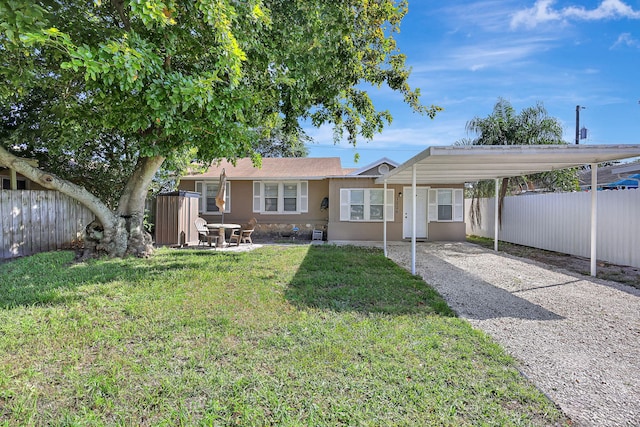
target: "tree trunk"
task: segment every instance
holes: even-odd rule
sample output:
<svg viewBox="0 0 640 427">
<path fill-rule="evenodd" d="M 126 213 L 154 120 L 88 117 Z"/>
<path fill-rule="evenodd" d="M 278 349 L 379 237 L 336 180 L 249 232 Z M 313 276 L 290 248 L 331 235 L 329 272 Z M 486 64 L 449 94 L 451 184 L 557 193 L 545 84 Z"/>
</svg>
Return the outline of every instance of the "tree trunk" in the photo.
<svg viewBox="0 0 640 427">
<path fill-rule="evenodd" d="M 120 198 L 117 211 L 118 215 L 125 220 L 125 227 L 129 236 L 127 249 L 126 253 L 137 256 L 149 256 L 153 251 L 153 242 L 150 234 L 144 230 L 144 225 L 145 203 L 149 188 L 153 177 L 166 158 L 159 156 L 152 157 L 140 157 L 133 174 L 129 179 Z"/>
<path fill-rule="evenodd" d="M 502 222 L 502 218 L 503 206 L 505 198 L 507 194 L 509 183 L 509 178 L 504 178 L 503 177 L 502 182 L 500 189 L 499 200 L 499 205 L 498 218 L 500 227 L 501 229 Z"/>
<path fill-rule="evenodd" d="M 130 178 L 120 200 L 119 206 L 116 213 L 109 209 L 102 201 L 82 187 L 48 173 L 30 165 L 26 160 L 19 158 L 0 146 L 0 163 L 12 169 L 45 188 L 58 191 L 71 197 L 87 207 L 96 217 L 94 221 L 86 226 L 85 247 L 82 257 L 105 255 L 113 257 L 122 257 L 127 255 L 146 256 L 152 253 L 153 249 L 151 236 L 145 232 L 143 226 L 145 200 L 152 177 L 164 161 L 164 157 L 140 158 L 133 174 Z"/>
</svg>

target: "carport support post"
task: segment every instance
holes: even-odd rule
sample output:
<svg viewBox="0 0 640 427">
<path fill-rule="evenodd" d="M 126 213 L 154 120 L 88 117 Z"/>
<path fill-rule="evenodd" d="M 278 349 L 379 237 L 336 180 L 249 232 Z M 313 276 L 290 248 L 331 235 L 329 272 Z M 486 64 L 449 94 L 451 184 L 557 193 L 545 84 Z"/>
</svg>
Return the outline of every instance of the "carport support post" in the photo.
<svg viewBox="0 0 640 427">
<path fill-rule="evenodd" d="M 494 206 L 495 210 L 494 219 L 494 251 L 498 251 L 498 247 L 499 225 L 499 180 L 497 177 L 495 180 L 495 197 Z"/>
<path fill-rule="evenodd" d="M 596 246 L 597 242 L 597 183 L 598 163 L 591 163 L 591 221 L 590 242 L 591 248 L 590 258 L 590 272 L 591 276 L 595 277 L 597 272 L 596 260 L 597 254 Z"/>
<path fill-rule="evenodd" d="M 417 222 L 416 218 L 417 204 L 417 168 L 415 163 L 412 167 L 412 230 L 411 251 L 412 255 L 411 260 L 411 270 L 412 274 L 416 275 L 416 226 Z"/>
<path fill-rule="evenodd" d="M 387 206 L 388 202 L 387 197 L 387 180 L 384 180 L 383 201 L 383 207 L 384 205 L 383 212 L 383 246 L 384 256 L 387 257 Z"/>
</svg>

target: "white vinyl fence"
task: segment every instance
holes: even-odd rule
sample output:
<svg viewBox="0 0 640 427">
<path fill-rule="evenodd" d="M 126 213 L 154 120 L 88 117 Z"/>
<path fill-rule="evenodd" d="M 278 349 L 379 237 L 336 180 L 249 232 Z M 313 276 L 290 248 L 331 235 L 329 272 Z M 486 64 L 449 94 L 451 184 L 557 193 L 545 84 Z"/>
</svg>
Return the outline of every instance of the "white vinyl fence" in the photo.
<svg viewBox="0 0 640 427">
<path fill-rule="evenodd" d="M 86 225 L 95 219 L 93 213 L 73 199 L 61 193 L 53 191 L 11 190 L 0 190 L 0 259 L 30 255 L 35 253 L 59 249 L 69 248 L 82 239 Z"/>
<path fill-rule="evenodd" d="M 506 197 L 503 211 L 502 226 L 499 232 L 499 240 L 568 254 L 586 257 L 590 257 L 590 228 L 591 192 L 577 192 L 575 193 L 555 193 Z M 627 190 L 598 191 L 597 232 L 597 259 L 616 264 L 640 267 L 640 190 Z M 471 200 L 467 199 L 465 205 L 467 234 L 493 238 L 494 234 L 494 199 L 481 199 L 482 220 L 480 227 L 473 227 L 469 216 Z"/>
</svg>

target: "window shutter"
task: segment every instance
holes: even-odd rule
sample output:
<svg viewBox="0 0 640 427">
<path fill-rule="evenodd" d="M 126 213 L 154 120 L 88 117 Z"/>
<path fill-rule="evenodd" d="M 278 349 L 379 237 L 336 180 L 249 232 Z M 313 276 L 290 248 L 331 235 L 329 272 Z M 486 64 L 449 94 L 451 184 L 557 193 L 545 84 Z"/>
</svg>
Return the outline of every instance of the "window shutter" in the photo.
<svg viewBox="0 0 640 427">
<path fill-rule="evenodd" d="M 429 189 L 428 194 L 428 222 L 437 221 L 438 217 L 438 190 L 434 189 Z"/>
<path fill-rule="evenodd" d="M 228 214 L 231 210 L 231 187 L 230 189 L 231 183 L 228 181 L 226 181 L 225 190 L 225 208 L 224 212 Z"/>
<path fill-rule="evenodd" d="M 350 221 L 350 203 L 349 205 L 350 189 L 340 189 L 340 221 Z"/>
<path fill-rule="evenodd" d="M 458 222 L 464 221 L 464 197 L 462 189 L 454 189 L 453 192 L 453 221 L 460 221 Z"/>
<path fill-rule="evenodd" d="M 261 182 L 259 181 L 254 181 L 253 184 L 253 213 L 257 213 L 261 212 Z"/>
<path fill-rule="evenodd" d="M 299 208 L 300 212 L 304 213 L 308 212 L 308 183 L 307 181 L 303 181 L 301 182 L 300 183 L 300 199 Z"/>
<path fill-rule="evenodd" d="M 387 195 L 386 216 L 386 220 L 389 221 L 394 221 L 394 190 L 392 189 L 387 189 Z"/>
<path fill-rule="evenodd" d="M 199 181 L 195 183 L 195 190 L 198 194 L 199 192 L 198 213 L 202 213 L 204 209 L 203 208 L 205 205 L 204 201 L 203 186 L 203 182 Z"/>
</svg>

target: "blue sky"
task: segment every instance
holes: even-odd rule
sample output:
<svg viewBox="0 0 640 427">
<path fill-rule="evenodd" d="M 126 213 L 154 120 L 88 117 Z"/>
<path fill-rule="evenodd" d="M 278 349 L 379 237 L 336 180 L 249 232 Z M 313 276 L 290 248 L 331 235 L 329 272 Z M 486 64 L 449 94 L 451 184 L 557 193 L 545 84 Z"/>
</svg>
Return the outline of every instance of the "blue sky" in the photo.
<svg viewBox="0 0 640 427">
<path fill-rule="evenodd" d="M 383 157 L 402 163 L 429 146 L 450 145 L 467 136 L 465 125 L 472 117 L 488 117 L 499 97 L 507 98 L 517 111 L 541 101 L 549 113 L 563 124 L 565 141 L 574 143 L 576 105 L 587 107 L 580 112 L 580 127 L 588 127 L 588 138 L 580 144 L 640 144 L 640 0 L 555 1 L 551 0 L 512 0 L 450 1 L 409 0 L 409 12 L 401 24 L 401 33 L 395 35 L 399 47 L 407 56 L 407 63 L 412 69 L 410 85 L 421 89 L 423 105 L 435 104 L 445 109 L 433 119 L 415 114 L 402 101 L 401 96 L 386 88 L 369 92 L 378 109 L 388 109 L 394 117 L 393 123 L 371 141 L 362 141 L 355 149 L 345 142 L 334 146 L 330 128 L 306 129 L 316 142 L 309 145 L 311 157 L 341 157 L 343 167 L 362 167 Z M 354 153 L 360 154 L 359 163 L 354 163 Z"/>
</svg>

